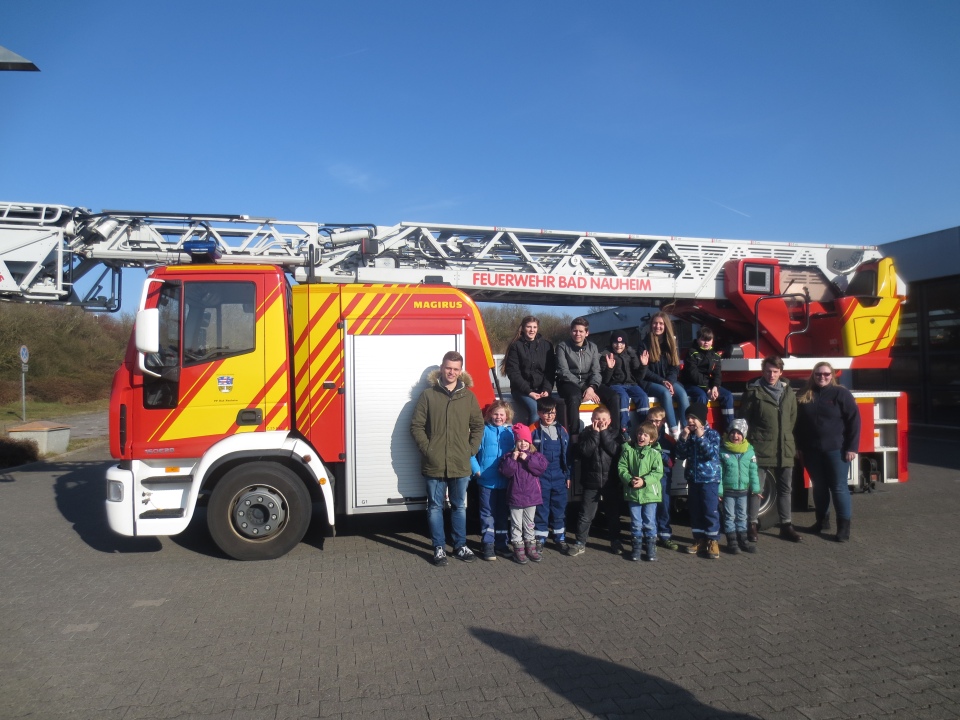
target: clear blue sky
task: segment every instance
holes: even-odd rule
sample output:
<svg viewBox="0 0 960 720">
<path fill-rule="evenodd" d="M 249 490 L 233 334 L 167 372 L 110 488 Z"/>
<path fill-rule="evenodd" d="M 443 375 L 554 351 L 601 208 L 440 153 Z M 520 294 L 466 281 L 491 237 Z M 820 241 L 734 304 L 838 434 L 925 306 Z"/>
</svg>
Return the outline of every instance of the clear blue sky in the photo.
<svg viewBox="0 0 960 720">
<path fill-rule="evenodd" d="M 0 199 L 123 209 L 254 214 L 297 220 L 391 224 L 404 220 L 769 240 L 875 244 L 960 225 L 960 2 L 755 2 L 361 2 L 39 2 L 0 3 L 0 44 L 34 62 L 41 73 L 0 73 Z"/>
</svg>

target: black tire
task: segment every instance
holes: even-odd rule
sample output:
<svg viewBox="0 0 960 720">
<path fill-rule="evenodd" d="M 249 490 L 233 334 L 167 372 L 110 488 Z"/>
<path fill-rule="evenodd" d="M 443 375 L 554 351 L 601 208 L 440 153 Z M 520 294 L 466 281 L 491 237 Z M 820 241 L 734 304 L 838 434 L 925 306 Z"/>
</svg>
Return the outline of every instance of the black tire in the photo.
<svg viewBox="0 0 960 720">
<path fill-rule="evenodd" d="M 763 498 L 761 502 L 758 514 L 758 524 L 760 528 L 767 528 L 776 527 L 779 522 L 779 516 L 777 508 L 777 502 L 778 494 L 776 482 L 772 473 L 761 470 L 761 493 Z"/>
<path fill-rule="evenodd" d="M 299 544 L 309 526 L 312 512 L 312 503 L 309 493 L 301 480 L 294 472 L 279 464 L 266 462 L 243 463 L 229 471 L 214 488 L 207 511 L 208 528 L 213 539 L 223 552 L 238 560 L 260 560 L 273 559 L 283 556 Z"/>
</svg>

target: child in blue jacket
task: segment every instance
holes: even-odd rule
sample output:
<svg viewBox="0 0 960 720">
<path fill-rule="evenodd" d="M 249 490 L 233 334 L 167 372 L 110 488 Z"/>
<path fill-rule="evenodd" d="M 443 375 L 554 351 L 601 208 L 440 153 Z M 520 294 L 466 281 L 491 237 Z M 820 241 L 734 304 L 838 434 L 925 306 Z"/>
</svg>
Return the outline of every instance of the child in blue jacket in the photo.
<svg viewBox="0 0 960 720">
<path fill-rule="evenodd" d="M 496 560 L 496 551 L 508 555 L 508 525 L 509 515 L 506 499 L 507 478 L 500 472 L 499 465 L 502 458 L 514 449 L 515 441 L 511 425 L 513 410 L 507 402 L 495 401 L 486 411 L 483 437 L 477 455 L 471 459 L 473 475 L 478 484 L 479 494 L 479 509 L 481 525 L 481 558 L 485 560 Z"/>
<path fill-rule="evenodd" d="M 535 518 L 535 534 L 538 552 L 542 550 L 549 533 L 552 533 L 558 550 L 565 553 L 569 550 L 565 535 L 565 520 L 571 473 L 569 457 L 569 436 L 566 429 L 557 422 L 556 400 L 550 396 L 537 400 L 539 421 L 531 426 L 533 446 L 548 459 L 548 467 L 540 477 L 542 502 L 537 508 Z"/>
<path fill-rule="evenodd" d="M 687 482 L 689 509 L 694 543 L 685 549 L 687 553 L 705 555 L 711 559 L 719 559 L 719 546 L 717 539 L 720 530 L 719 509 L 719 489 L 721 477 L 720 462 L 720 434 L 707 425 L 707 406 L 702 403 L 692 403 L 685 413 L 687 423 L 681 432 L 677 442 L 676 451 L 678 459 L 687 461 L 684 470 L 684 475 Z"/>
</svg>

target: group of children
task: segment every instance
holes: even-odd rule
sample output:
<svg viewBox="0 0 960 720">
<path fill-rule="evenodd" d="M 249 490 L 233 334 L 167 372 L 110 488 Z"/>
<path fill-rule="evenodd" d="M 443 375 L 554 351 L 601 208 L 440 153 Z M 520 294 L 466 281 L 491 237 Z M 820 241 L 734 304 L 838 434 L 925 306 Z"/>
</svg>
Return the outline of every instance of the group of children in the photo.
<svg viewBox="0 0 960 720">
<path fill-rule="evenodd" d="M 685 424 L 676 439 L 667 431 L 664 408 L 654 407 L 642 418 L 634 437 L 624 442 L 619 427 L 613 425 L 609 409 L 601 405 L 592 412 L 591 423 L 579 435 L 576 446 L 580 460 L 583 495 L 574 542 L 568 544 L 565 526 L 567 496 L 572 471 L 570 437 L 557 420 L 556 401 L 550 396 L 537 400 L 538 420 L 533 425 L 511 424 L 513 412 L 508 402 L 496 401 L 486 410 L 484 435 L 479 452 L 473 460 L 473 474 L 479 485 L 482 559 L 495 560 L 498 554 L 511 557 L 516 563 L 540 562 L 545 541 L 552 535 L 558 549 L 572 558 L 585 552 L 591 524 L 602 502 L 613 552 L 621 553 L 620 518 L 625 507 L 630 513 L 632 544 L 629 559 L 655 561 L 657 545 L 677 551 L 670 522 L 670 487 L 673 463 L 683 461 L 694 542 L 684 551 L 719 559 L 720 506 L 723 502 L 723 526 L 729 553 L 755 552 L 757 546 L 747 540 L 747 501 L 750 494 L 760 495 L 759 473 L 754 451 L 746 439 L 747 421 L 729 419 L 726 440 L 707 423 L 707 404 L 694 401 L 686 411 Z"/>
</svg>

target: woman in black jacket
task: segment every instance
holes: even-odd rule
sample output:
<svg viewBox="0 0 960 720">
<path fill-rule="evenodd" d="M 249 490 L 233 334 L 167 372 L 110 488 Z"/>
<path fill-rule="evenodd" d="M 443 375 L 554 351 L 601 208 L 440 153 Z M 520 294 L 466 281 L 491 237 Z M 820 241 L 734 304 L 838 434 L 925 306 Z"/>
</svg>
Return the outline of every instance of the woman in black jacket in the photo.
<svg viewBox="0 0 960 720">
<path fill-rule="evenodd" d="M 539 334 L 539 319 L 534 316 L 526 316 L 521 321 L 514 339 L 510 344 L 501 365 L 501 373 L 507 376 L 519 421 L 530 424 L 537 420 L 537 400 L 549 396 L 553 388 L 556 375 L 556 363 L 553 345 Z"/>
<path fill-rule="evenodd" d="M 844 542 L 849 539 L 851 519 L 851 502 L 848 481 L 850 466 L 859 446 L 860 428 L 860 415 L 851 392 L 837 383 L 835 371 L 829 363 L 821 362 L 816 364 L 803 392 L 798 396 L 797 417 L 795 433 L 803 464 L 812 481 L 816 520 L 810 531 L 819 534 L 830 526 L 828 511 L 832 499 L 837 518 L 837 542 Z"/>
</svg>

